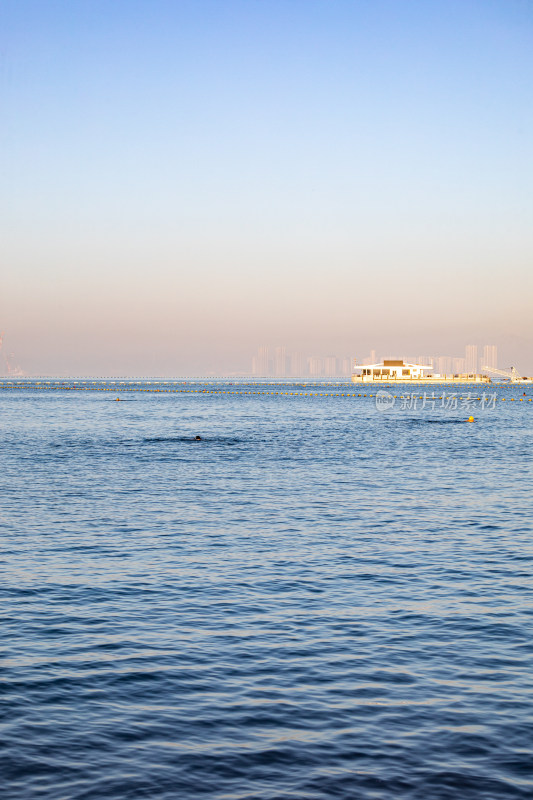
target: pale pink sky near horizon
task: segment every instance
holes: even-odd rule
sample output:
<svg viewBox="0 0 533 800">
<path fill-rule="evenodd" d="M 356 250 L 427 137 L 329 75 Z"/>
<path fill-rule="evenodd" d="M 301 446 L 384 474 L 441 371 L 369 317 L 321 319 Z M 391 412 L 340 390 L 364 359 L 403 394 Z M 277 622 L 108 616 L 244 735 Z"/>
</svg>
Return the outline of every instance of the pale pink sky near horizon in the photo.
<svg viewBox="0 0 533 800">
<path fill-rule="evenodd" d="M 3 45 L 1 82 L 6 122 L 2 137 L 0 330 L 5 332 L 4 348 L 27 374 L 173 376 L 246 371 L 257 346 L 282 344 L 306 354 L 366 356 L 372 348 L 383 354 L 463 355 L 465 343 L 498 345 L 500 364 L 533 374 L 532 267 L 533 14 L 516 2 L 393 2 L 280 3 L 213 2 L 143 3 L 45 4 L 7 1 L 2 11 Z"/>
</svg>

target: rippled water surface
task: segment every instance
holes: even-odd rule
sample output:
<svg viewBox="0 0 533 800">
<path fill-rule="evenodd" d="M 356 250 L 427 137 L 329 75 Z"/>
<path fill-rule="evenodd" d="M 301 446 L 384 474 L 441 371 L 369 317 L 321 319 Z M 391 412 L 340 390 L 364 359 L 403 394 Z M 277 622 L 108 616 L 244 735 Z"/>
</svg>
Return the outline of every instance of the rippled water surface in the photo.
<svg viewBox="0 0 533 800">
<path fill-rule="evenodd" d="M 0 759 L 4 800 L 121 800 L 187 798 L 213 800 L 324 800 L 328 798 L 532 798 L 532 711 L 531 453 L 533 406 L 530 389 L 497 389 L 502 400 L 465 423 L 470 411 L 423 408 L 377 412 L 373 398 L 328 396 L 329 386 L 322 396 L 127 392 L 115 403 L 116 393 L 41 389 L 1 389 L 0 477 L 2 700 Z"/>
</svg>

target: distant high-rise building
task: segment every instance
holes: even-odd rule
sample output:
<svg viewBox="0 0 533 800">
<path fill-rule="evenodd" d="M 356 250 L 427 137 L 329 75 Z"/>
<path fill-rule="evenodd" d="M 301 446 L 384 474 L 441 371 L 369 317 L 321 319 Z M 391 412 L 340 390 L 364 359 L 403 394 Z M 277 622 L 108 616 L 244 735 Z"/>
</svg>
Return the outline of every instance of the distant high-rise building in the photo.
<svg viewBox="0 0 533 800">
<path fill-rule="evenodd" d="M 333 377 L 337 375 L 337 358 L 334 356 L 327 356 L 324 360 L 324 372 L 325 376 Z"/>
<path fill-rule="evenodd" d="M 453 374 L 453 363 L 454 359 L 449 356 L 440 356 L 434 359 L 434 368 L 436 373 L 442 375 L 446 375 Z"/>
<path fill-rule="evenodd" d="M 362 358 L 364 359 L 358 363 L 361 365 L 369 365 L 377 363 L 377 355 L 375 350 L 371 350 L 369 355 L 364 358 Z"/>
<path fill-rule="evenodd" d="M 271 365 L 269 348 L 263 346 L 258 349 L 257 353 L 252 360 L 252 374 L 259 377 L 262 376 L 269 376 L 271 373 Z"/>
<path fill-rule="evenodd" d="M 477 345 L 467 345 L 465 349 L 466 367 L 466 372 L 470 374 L 472 373 L 476 373 L 478 369 L 478 349 Z"/>
<path fill-rule="evenodd" d="M 454 357 L 453 362 L 452 368 L 454 374 L 462 374 L 466 373 L 466 358 Z"/>
<path fill-rule="evenodd" d="M 306 373 L 303 356 L 298 352 L 291 352 L 289 359 L 289 371 L 291 376 L 296 377 L 303 377 Z"/>
<path fill-rule="evenodd" d="M 352 362 L 355 360 L 348 357 L 343 357 L 341 360 L 341 370 L 340 374 L 345 377 L 350 377 L 352 373 Z"/>
<path fill-rule="evenodd" d="M 315 356 L 311 356 L 307 358 L 309 377 L 321 377 L 324 373 L 324 366 L 323 359 Z"/>
<path fill-rule="evenodd" d="M 483 351 L 483 358 L 482 367 L 497 368 L 497 349 L 496 345 L 485 345 Z"/>
<path fill-rule="evenodd" d="M 287 355 L 285 346 L 280 346 L 275 348 L 274 359 L 274 373 L 276 377 L 285 377 L 287 374 Z"/>
</svg>

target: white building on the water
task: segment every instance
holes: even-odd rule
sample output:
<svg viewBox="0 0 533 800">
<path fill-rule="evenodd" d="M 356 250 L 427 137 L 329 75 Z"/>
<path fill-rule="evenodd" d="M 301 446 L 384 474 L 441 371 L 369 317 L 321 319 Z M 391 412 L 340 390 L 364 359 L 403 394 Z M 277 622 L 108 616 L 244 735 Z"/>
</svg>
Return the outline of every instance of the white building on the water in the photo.
<svg viewBox="0 0 533 800">
<path fill-rule="evenodd" d="M 358 381 L 369 382 L 386 380 L 387 381 L 393 380 L 408 381 L 414 379 L 420 380 L 425 377 L 424 373 L 432 372 L 432 368 L 424 365 L 418 364 L 406 363 L 402 360 L 394 360 L 390 359 L 378 364 L 365 365 L 359 366 L 354 364 L 354 369 L 362 371 L 360 375 L 354 374 L 353 380 Z"/>
<path fill-rule="evenodd" d="M 436 382 L 442 383 L 452 381 L 468 383 L 475 382 L 489 382 L 489 377 L 475 373 L 453 374 L 435 374 L 430 366 L 405 362 L 403 360 L 385 359 L 382 363 L 366 365 L 354 365 L 353 382 L 408 382 L 412 381 L 429 383 Z"/>
</svg>

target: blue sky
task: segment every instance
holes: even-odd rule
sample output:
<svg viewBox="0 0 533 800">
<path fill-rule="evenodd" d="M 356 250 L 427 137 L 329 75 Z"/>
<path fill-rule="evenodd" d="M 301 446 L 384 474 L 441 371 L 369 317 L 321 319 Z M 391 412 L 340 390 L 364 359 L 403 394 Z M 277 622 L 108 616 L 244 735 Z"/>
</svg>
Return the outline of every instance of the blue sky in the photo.
<svg viewBox="0 0 533 800">
<path fill-rule="evenodd" d="M 464 342 L 498 343 L 503 358 L 533 372 L 531 329 L 532 272 L 533 4 L 520 0 L 443 2 L 317 1 L 33 2 L 4 0 L 0 9 L 2 260 L 0 327 L 27 372 L 115 374 L 190 374 L 246 368 L 258 344 L 285 345 L 307 352 L 364 355 L 373 347 L 384 352 L 461 354 Z"/>
</svg>

